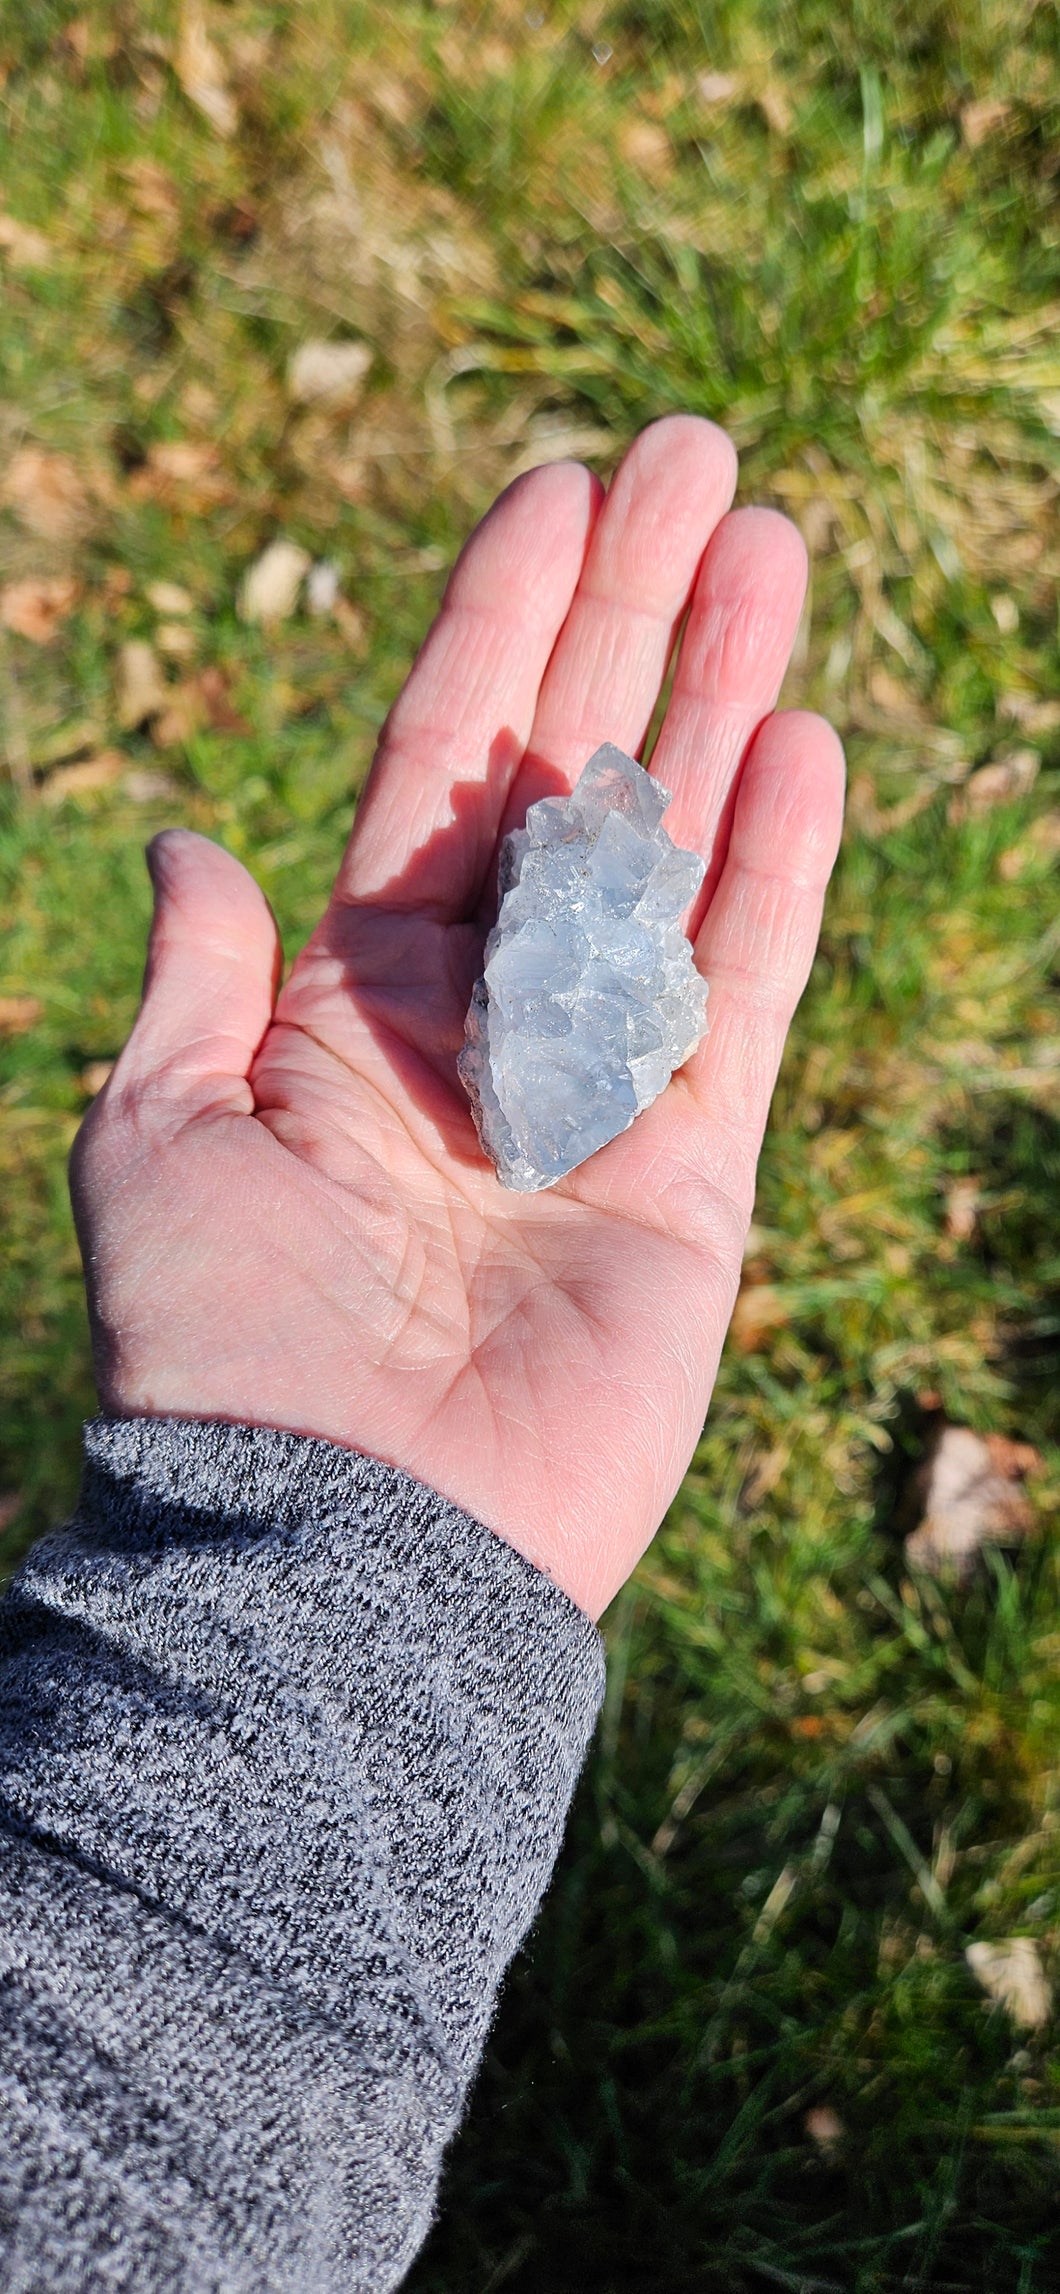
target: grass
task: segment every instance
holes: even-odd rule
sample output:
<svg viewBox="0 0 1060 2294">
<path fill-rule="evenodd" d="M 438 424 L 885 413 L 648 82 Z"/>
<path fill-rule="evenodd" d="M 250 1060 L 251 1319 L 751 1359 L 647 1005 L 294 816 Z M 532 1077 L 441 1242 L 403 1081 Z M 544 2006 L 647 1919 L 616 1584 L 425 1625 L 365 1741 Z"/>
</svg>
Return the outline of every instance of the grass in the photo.
<svg viewBox="0 0 1060 2294">
<path fill-rule="evenodd" d="M 835 716 L 851 755 L 851 817 L 818 962 L 778 1088 L 736 1333 L 695 1465 L 653 1551 L 609 1618 L 610 1700 L 553 1891 L 513 1975 L 434 2236 L 410 2283 L 420 2293 L 924 2288 L 1043 2294 L 1060 2280 L 1060 2084 L 1049 2030 L 1026 2035 L 985 2004 L 963 1960 L 967 1942 L 1030 1935 L 1055 1974 L 1060 1926 L 1060 1405 L 1060 1065 L 1056 1019 L 1060 355 L 1060 38 L 1054 13 L 1025 0 L 586 5 L 217 5 L 208 18 L 237 116 L 223 135 L 190 99 L 175 7 L 38 4 L 0 26 L 6 213 L 46 239 L 47 264 L 0 252 L 0 471 L 33 446 L 62 459 L 47 500 L 5 482 L 0 580 L 74 579 L 78 598 L 47 644 L 4 632 L 0 1169 L 7 1243 L 0 1280 L 7 1561 L 70 1503 L 92 1383 L 63 1164 L 81 1111 L 134 1014 L 147 905 L 141 843 L 162 822 L 184 820 L 228 842 L 260 875 L 293 949 L 321 903 L 381 721 L 466 528 L 515 468 L 572 450 L 606 471 L 640 422 L 681 405 L 725 420 L 741 448 L 744 496 L 777 501 L 802 523 L 814 557 L 813 596 L 787 692 Z M 936 1415 L 1037 1444 L 1036 1536 L 958 1589 L 911 1577 L 902 1560 L 901 1492 Z M 266 642 L 235 615 L 241 572 L 277 532 L 337 563 L 354 617 L 290 620 Z M 118 646 L 167 627 L 148 591 L 164 579 L 192 595 L 168 670 L 186 730 L 123 730 L 114 685 Z M 353 332 L 374 349 L 367 392 L 352 417 L 290 407 L 282 378 L 300 339 Z M 1019 751 L 1008 799 L 968 776 Z M 197 680 L 208 669 L 232 726 L 212 729 Z M 842 2128 L 822 2141 L 806 2114 L 827 2108 Z M 106 756 L 96 787 L 70 769 Z"/>
</svg>

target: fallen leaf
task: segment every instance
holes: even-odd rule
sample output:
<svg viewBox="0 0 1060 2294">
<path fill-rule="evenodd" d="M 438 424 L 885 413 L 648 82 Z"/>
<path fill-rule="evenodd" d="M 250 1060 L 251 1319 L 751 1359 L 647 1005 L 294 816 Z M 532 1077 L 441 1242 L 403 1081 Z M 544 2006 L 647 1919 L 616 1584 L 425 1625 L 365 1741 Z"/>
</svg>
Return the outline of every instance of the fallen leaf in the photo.
<svg viewBox="0 0 1060 2294">
<path fill-rule="evenodd" d="M 1012 115 L 1012 104 L 998 97 L 984 97 L 975 100 L 963 107 L 960 114 L 960 122 L 963 139 L 970 149 L 976 149 L 992 135 L 1007 124 Z"/>
<path fill-rule="evenodd" d="M 80 593 L 78 583 L 71 577 L 31 577 L 6 584 L 0 591 L 0 624 L 37 644 L 47 644 L 77 602 Z"/>
<path fill-rule="evenodd" d="M 205 725 L 212 731 L 224 731 L 246 736 L 253 730 L 230 702 L 228 683 L 221 669 L 211 664 L 194 676 L 166 689 L 166 707 L 152 723 L 152 738 L 156 746 L 165 748 L 185 743 L 197 729 Z"/>
<path fill-rule="evenodd" d="M 148 768 L 138 768 L 126 773 L 122 783 L 122 791 L 133 803 L 148 803 L 168 800 L 178 793 L 177 785 L 166 773 Z"/>
<path fill-rule="evenodd" d="M 997 703 L 998 716 L 1018 724 L 1026 733 L 1042 735 L 1051 733 L 1060 728 L 1060 701 L 1040 699 L 1025 693 L 1010 691 L 1000 696 Z"/>
<path fill-rule="evenodd" d="M 969 1428 L 946 1424 L 936 1432 L 927 1455 L 914 1476 L 913 1491 L 921 1511 L 918 1525 L 905 1540 L 905 1554 L 911 1565 L 935 1576 L 967 1577 L 983 1544 L 1017 1542 L 1034 1528 L 1034 1514 L 1021 1482 L 1041 1465 L 1039 1455 L 1030 1445 L 1011 1442 L 1001 1435 L 982 1437 Z"/>
<path fill-rule="evenodd" d="M 974 1236 L 981 1197 L 979 1180 L 972 1175 L 956 1179 L 946 1193 L 945 1230 L 948 1237 L 959 1242 L 967 1242 Z"/>
<path fill-rule="evenodd" d="M 1060 857 L 1060 811 L 1053 811 L 1040 816 L 1032 823 L 1025 836 L 1001 855 L 998 865 L 999 873 L 1004 881 L 1013 881 L 1035 864 L 1049 863 Z"/>
<path fill-rule="evenodd" d="M 833 2154 L 845 2136 L 846 2130 L 844 2123 L 835 2110 L 826 2104 L 811 2108 L 805 2115 L 803 2125 L 805 2133 L 825 2155 Z"/>
<path fill-rule="evenodd" d="M 237 601 L 238 614 L 245 622 L 270 624 L 286 618 L 294 611 L 302 581 L 311 564 L 310 554 L 290 541 L 279 539 L 270 544 L 244 575 Z"/>
<path fill-rule="evenodd" d="M 367 343 L 351 340 L 312 339 L 299 346 L 290 360 L 287 372 L 287 391 L 295 404 L 313 404 L 341 408 L 350 407 L 359 398 L 374 356 Z"/>
<path fill-rule="evenodd" d="M 169 705 L 171 691 L 153 647 L 144 640 L 129 640 L 120 649 L 117 661 L 116 698 L 118 721 L 124 730 L 137 730 Z"/>
<path fill-rule="evenodd" d="M 702 102 L 709 106 L 721 105 L 729 102 L 738 94 L 741 83 L 735 75 L 722 72 L 707 72 L 700 75 L 696 82 L 696 90 Z"/>
<path fill-rule="evenodd" d="M 154 642 L 159 652 L 165 657 L 180 660 L 190 659 L 197 649 L 198 640 L 194 631 L 183 622 L 160 623 L 155 631 Z"/>
<path fill-rule="evenodd" d="M 166 580 L 159 580 L 148 585 L 144 593 L 147 601 L 155 611 L 164 616 L 181 616 L 193 614 L 195 608 L 195 601 L 191 593 L 180 585 Z"/>
<path fill-rule="evenodd" d="M 663 127 L 647 120 L 633 117 L 626 125 L 620 135 L 620 146 L 623 156 L 630 165 L 650 176 L 657 177 L 669 173 L 673 165 L 673 151 L 669 136 Z"/>
<path fill-rule="evenodd" d="M 981 817 L 996 805 L 1022 797 L 1033 787 L 1040 768 L 1038 753 L 1030 748 L 1018 748 L 975 772 L 950 801 L 947 814 L 951 824 L 958 825 L 968 820 Z"/>
<path fill-rule="evenodd" d="M 356 653 L 362 653 L 367 647 L 367 626 L 363 616 L 355 605 L 340 595 L 336 600 L 333 609 L 333 617 L 351 650 Z"/>
<path fill-rule="evenodd" d="M 0 1035 L 13 1036 L 23 1034 L 35 1025 L 42 1015 L 44 1006 L 37 997 L 30 995 L 0 995 Z"/>
<path fill-rule="evenodd" d="M 111 1060 L 99 1060 L 88 1063 L 79 1075 L 79 1083 L 84 1094 L 91 1098 L 96 1097 L 109 1079 L 116 1063 Z"/>
<path fill-rule="evenodd" d="M 227 138 L 234 134 L 238 126 L 238 110 L 228 84 L 224 62 L 219 51 L 209 37 L 203 9 L 196 0 L 186 0 L 181 12 L 178 41 L 173 61 L 175 71 L 183 92 L 220 136 Z"/>
<path fill-rule="evenodd" d="M 793 108 L 787 92 L 777 83 L 768 83 L 755 90 L 755 100 L 769 127 L 774 133 L 782 136 L 787 134 L 792 124 Z"/>
<path fill-rule="evenodd" d="M 163 749 L 183 745 L 204 722 L 205 710 L 198 680 L 184 680 L 178 685 L 166 687 L 166 705 L 155 715 L 151 724 L 151 737 L 156 747 Z"/>
<path fill-rule="evenodd" d="M 306 580 L 306 601 L 309 612 L 315 616 L 325 616 L 332 613 L 339 594 L 340 571 L 331 561 L 322 560 L 316 562 L 310 567 Z"/>
<path fill-rule="evenodd" d="M 22 1493 L 10 1491 L 0 1492 L 0 1534 L 5 1533 L 12 1525 L 20 1512 L 23 1502 Z"/>
<path fill-rule="evenodd" d="M 212 730 L 228 731 L 247 737 L 253 728 L 231 702 L 228 682 L 222 670 L 214 664 L 202 670 L 196 681 L 203 702 L 207 722 Z"/>
<path fill-rule="evenodd" d="M 730 1335 L 738 1351 L 748 1353 L 757 1350 L 763 1337 L 790 1322 L 790 1308 L 778 1290 L 768 1282 L 745 1282 L 739 1291 L 732 1317 Z"/>
<path fill-rule="evenodd" d="M 122 752 L 112 749 L 103 751 L 89 758 L 57 769 L 48 774 L 40 789 L 41 802 L 48 806 L 56 807 L 71 797 L 90 794 L 114 784 L 125 769 L 128 761 Z"/>
<path fill-rule="evenodd" d="M 14 267 L 41 270 L 49 267 L 52 260 L 52 247 L 43 234 L 7 213 L 0 211 L 0 250 Z"/>
<path fill-rule="evenodd" d="M 964 1956 L 973 1974 L 992 2001 L 1003 2007 L 1012 2023 L 1020 2029 L 1038 2029 L 1049 2021 L 1052 2007 L 1051 1993 L 1035 1940 L 1027 1937 L 1014 1937 L 994 1943 L 980 1942 L 967 1945 Z"/>
<path fill-rule="evenodd" d="M 27 530 L 50 540 L 73 540 L 86 531 L 91 515 L 87 493 L 74 463 L 68 456 L 28 444 L 17 451 L 7 466 L 0 489 L 0 497 Z"/>
<path fill-rule="evenodd" d="M 900 723 L 922 725 L 929 721 L 929 713 L 909 686 L 881 665 L 876 665 L 870 673 L 869 689 L 872 700 L 889 717 Z"/>
<path fill-rule="evenodd" d="M 133 204 L 142 215 L 172 224 L 179 217 L 181 204 L 180 193 L 172 175 L 156 161 L 146 157 L 139 157 L 128 164 L 122 172 L 133 194 Z"/>
<path fill-rule="evenodd" d="M 218 449 L 213 442 L 184 439 L 157 442 L 150 447 L 143 466 L 134 472 L 129 482 L 129 491 L 133 498 L 193 512 L 217 506 L 232 498 L 231 482 L 223 470 Z"/>
<path fill-rule="evenodd" d="M 206 219 L 211 230 L 218 237 L 237 247 L 244 247 L 252 243 L 260 230 L 260 218 L 258 210 L 246 196 L 222 203 L 211 211 Z"/>
<path fill-rule="evenodd" d="M 100 593 L 102 602 L 107 610 L 111 611 L 129 595 L 133 586 L 133 579 L 130 570 L 123 565 L 113 564 L 106 568 Z"/>
<path fill-rule="evenodd" d="M 914 786 L 908 795 L 891 806 L 882 808 L 877 804 L 875 784 L 871 776 L 864 774 L 855 774 L 850 785 L 847 812 L 851 825 L 868 837 L 876 837 L 899 830 L 921 814 L 933 803 L 937 792 L 935 782 L 928 776 Z"/>
</svg>

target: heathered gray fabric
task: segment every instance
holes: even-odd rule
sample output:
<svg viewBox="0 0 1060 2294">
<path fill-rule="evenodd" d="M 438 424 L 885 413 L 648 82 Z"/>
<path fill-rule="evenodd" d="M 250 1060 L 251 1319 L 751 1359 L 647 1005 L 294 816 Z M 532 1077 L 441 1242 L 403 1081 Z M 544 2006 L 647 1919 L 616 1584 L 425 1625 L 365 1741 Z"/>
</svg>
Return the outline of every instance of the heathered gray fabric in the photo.
<svg viewBox="0 0 1060 2294">
<path fill-rule="evenodd" d="M 569 1599 L 491 1532 L 402 1473 L 320 1441 L 213 1422 L 98 1419 L 88 1427 L 85 1481 L 74 1522 L 36 1547 L 0 1607 L 0 2283 L 7 2294 L 334 2294 L 397 2287 L 428 2230 L 442 2151 L 460 2117 L 505 1968 L 529 1925 L 550 1872 L 603 1690 L 600 1636 Z"/>
</svg>

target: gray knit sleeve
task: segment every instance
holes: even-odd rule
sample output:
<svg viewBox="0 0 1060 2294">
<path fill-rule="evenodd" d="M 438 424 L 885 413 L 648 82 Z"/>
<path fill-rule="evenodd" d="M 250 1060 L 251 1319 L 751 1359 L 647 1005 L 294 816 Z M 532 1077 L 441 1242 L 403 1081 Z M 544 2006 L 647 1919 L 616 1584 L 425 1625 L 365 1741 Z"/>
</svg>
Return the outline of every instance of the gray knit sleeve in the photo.
<svg viewBox="0 0 1060 2294">
<path fill-rule="evenodd" d="M 503 1977 L 545 1888 L 603 1692 L 600 1636 L 567 1597 L 490 1531 L 402 1473 L 321 1441 L 213 1422 L 99 1419 L 89 1427 L 83 1496 L 72 1524 L 36 1547 L 0 1607 L 0 2281 L 8 2294 L 337 2294 L 399 2286 L 429 2226 L 442 2151 L 459 2120 Z"/>
</svg>

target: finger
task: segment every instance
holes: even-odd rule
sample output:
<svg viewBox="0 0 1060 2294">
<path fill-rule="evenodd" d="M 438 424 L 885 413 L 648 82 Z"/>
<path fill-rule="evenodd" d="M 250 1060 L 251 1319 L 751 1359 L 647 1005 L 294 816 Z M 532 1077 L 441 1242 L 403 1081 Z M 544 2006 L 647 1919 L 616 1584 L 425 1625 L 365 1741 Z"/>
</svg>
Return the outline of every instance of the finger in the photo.
<svg viewBox="0 0 1060 2294">
<path fill-rule="evenodd" d="M 141 1010 L 106 1091 L 114 1098 L 131 1085 L 139 1099 L 146 1084 L 154 1097 L 175 1098 L 193 1109 L 252 1108 L 247 1075 L 272 1015 L 281 956 L 275 921 L 263 893 L 239 862 L 212 841 L 182 829 L 157 836 L 147 853 L 155 900 Z"/>
<path fill-rule="evenodd" d="M 619 466 L 594 530 L 574 599 L 543 682 L 527 753 L 503 826 L 512 826 L 538 794 L 570 788 L 590 754 L 604 741 L 613 741 L 634 755 L 642 746 L 705 546 L 732 498 L 737 474 L 736 453 L 725 433 L 708 420 L 682 414 L 661 419 L 639 435 Z"/>
<path fill-rule="evenodd" d="M 456 563 L 438 616 L 386 724 L 336 885 L 336 898 L 430 912 L 446 920 L 469 911 L 489 862 L 509 787 L 531 728 L 542 676 L 573 596 L 603 492 L 598 480 L 578 463 L 562 463 L 534 470 L 508 488 L 473 534 Z"/>
<path fill-rule="evenodd" d="M 681 645 L 671 698 L 652 760 L 652 772 L 673 795 L 665 824 L 675 843 L 700 852 L 708 862 L 707 878 L 690 925 L 694 935 L 707 909 L 724 857 L 736 781 L 747 747 L 758 726 L 775 706 L 800 618 L 806 588 L 807 562 L 803 540 L 792 522 L 773 510 L 747 507 L 723 519 L 706 552 Z"/>
<path fill-rule="evenodd" d="M 753 743 L 740 783 L 726 861 L 718 889 L 695 945 L 696 962 L 710 986 L 708 1035 L 681 1073 L 703 1119 L 695 1128 L 698 1175 L 748 1214 L 751 1207 L 757 1158 L 789 1024 L 808 977 L 818 939 L 824 895 L 838 849 L 842 820 L 844 761 L 839 737 L 823 719 L 801 711 L 769 718 Z"/>
</svg>

